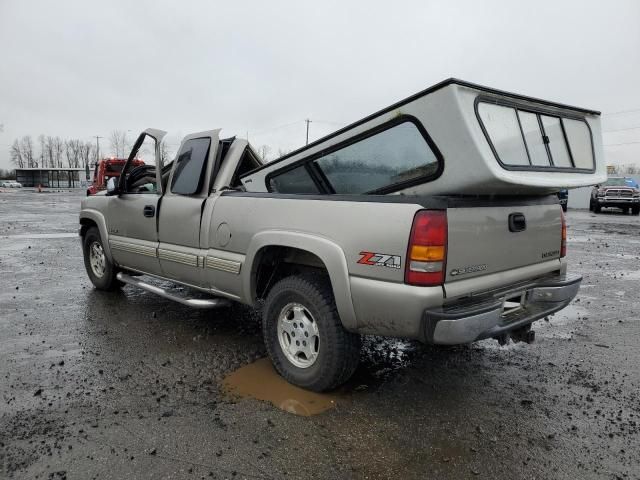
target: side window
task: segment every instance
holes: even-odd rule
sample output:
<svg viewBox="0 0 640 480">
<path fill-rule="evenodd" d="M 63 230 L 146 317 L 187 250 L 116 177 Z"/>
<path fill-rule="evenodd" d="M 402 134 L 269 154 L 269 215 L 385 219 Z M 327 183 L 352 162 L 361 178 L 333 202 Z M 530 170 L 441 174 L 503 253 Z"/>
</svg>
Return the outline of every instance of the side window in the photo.
<svg viewBox="0 0 640 480">
<path fill-rule="evenodd" d="M 125 178 L 124 183 L 124 190 L 126 193 L 149 194 L 154 194 L 158 193 L 156 182 L 156 163 L 155 158 L 156 144 L 156 140 L 149 135 L 145 135 L 141 144 L 136 143 L 134 147 L 134 158 L 126 164 L 123 174 Z"/>
<path fill-rule="evenodd" d="M 407 182 L 419 179 L 427 179 L 436 175 L 439 169 L 439 160 L 427 141 L 416 125 L 410 121 L 405 121 L 365 137 L 353 143 L 325 154 L 318 158 L 310 158 L 310 168 L 330 193 L 343 194 L 356 194 L 393 191 Z M 272 190 L 282 193 L 320 193 L 317 185 L 309 175 L 307 168 L 304 165 L 276 175 L 272 178 L 270 186 Z"/>
<path fill-rule="evenodd" d="M 210 146 L 210 138 L 198 138 L 187 140 L 184 144 L 176 159 L 176 164 L 171 183 L 171 192 L 176 194 L 187 195 L 192 195 L 198 193 L 201 189 L 204 178 L 206 162 L 208 157 Z"/>
<path fill-rule="evenodd" d="M 270 184 L 271 190 L 281 193 L 292 194 L 316 194 L 320 193 L 318 188 L 303 165 L 278 175 L 271 179 Z"/>
<path fill-rule="evenodd" d="M 316 162 L 337 194 L 359 194 L 378 190 L 396 184 L 431 175 L 437 171 L 438 165 L 437 158 L 416 126 L 411 122 L 404 122 L 320 158 Z"/>
</svg>

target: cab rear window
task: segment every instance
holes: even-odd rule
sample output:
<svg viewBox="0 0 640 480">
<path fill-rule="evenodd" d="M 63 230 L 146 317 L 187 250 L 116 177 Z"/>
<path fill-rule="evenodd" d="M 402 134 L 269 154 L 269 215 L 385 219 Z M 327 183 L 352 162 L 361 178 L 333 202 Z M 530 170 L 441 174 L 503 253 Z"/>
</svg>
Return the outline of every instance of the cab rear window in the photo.
<svg viewBox="0 0 640 480">
<path fill-rule="evenodd" d="M 560 170 L 578 170 L 593 171 L 595 167 L 591 132 L 585 120 L 566 117 L 545 112 L 532 110 L 514 105 L 504 105 L 481 100 L 477 105 L 477 114 L 484 133 L 498 161 L 507 169 Z"/>
<path fill-rule="evenodd" d="M 277 172 L 269 177 L 269 190 L 281 193 L 298 193 L 307 194 L 328 193 L 345 194 L 384 193 L 402 188 L 410 183 L 428 181 L 439 173 L 441 161 L 425 135 L 413 121 L 401 121 L 360 137 L 355 141 L 296 163 L 296 167 Z"/>
</svg>

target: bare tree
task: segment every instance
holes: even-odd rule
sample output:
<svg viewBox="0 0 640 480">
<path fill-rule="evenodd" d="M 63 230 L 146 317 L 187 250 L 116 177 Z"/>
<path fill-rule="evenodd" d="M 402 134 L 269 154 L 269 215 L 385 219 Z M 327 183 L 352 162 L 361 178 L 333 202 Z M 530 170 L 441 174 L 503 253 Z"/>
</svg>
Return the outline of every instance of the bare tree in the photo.
<svg viewBox="0 0 640 480">
<path fill-rule="evenodd" d="M 271 147 L 267 145 L 263 145 L 259 147 L 258 146 L 257 152 L 263 162 L 267 162 L 268 155 L 271 153 Z"/>
<path fill-rule="evenodd" d="M 55 163 L 54 142 L 54 138 L 51 136 L 45 136 L 44 153 L 44 161 L 43 166 L 47 165 L 46 166 L 50 168 L 55 168 L 56 164 Z"/>
<path fill-rule="evenodd" d="M 10 151 L 11 162 L 19 168 L 25 168 L 25 160 L 23 155 L 21 146 L 20 141 L 16 139 L 11 146 Z"/>
<path fill-rule="evenodd" d="M 111 149 L 114 155 L 119 158 L 124 158 L 128 149 L 127 133 L 123 130 L 113 130 L 110 135 L 109 140 Z"/>
<path fill-rule="evenodd" d="M 64 150 L 67 166 L 70 168 L 77 168 L 79 164 L 78 159 L 78 152 L 76 146 L 77 140 L 73 139 L 69 139 L 64 142 Z"/>
<path fill-rule="evenodd" d="M 80 159 L 82 163 L 82 167 L 86 168 L 88 166 L 95 162 L 95 148 L 92 142 L 79 142 L 80 155 Z"/>
<path fill-rule="evenodd" d="M 171 160 L 171 158 L 172 154 L 169 147 L 167 143 L 163 140 L 160 144 L 160 158 L 164 166 L 165 165 Z"/>
<path fill-rule="evenodd" d="M 64 142 L 59 136 L 53 137 L 53 151 L 54 163 L 55 167 L 59 168 L 63 168 L 63 160 L 62 158 L 64 150 Z"/>
<path fill-rule="evenodd" d="M 278 158 L 282 157 L 290 153 L 291 151 L 291 150 L 280 148 L 278 148 Z"/>
<path fill-rule="evenodd" d="M 46 139 L 44 135 L 41 133 L 38 137 L 38 141 L 40 149 L 39 160 L 39 165 L 43 167 L 47 166 L 46 165 L 45 155 L 46 149 Z"/>
<path fill-rule="evenodd" d="M 34 145 L 31 136 L 27 135 L 22 137 L 20 144 L 22 152 L 25 162 L 28 167 L 38 167 L 37 163 L 35 159 Z"/>
</svg>

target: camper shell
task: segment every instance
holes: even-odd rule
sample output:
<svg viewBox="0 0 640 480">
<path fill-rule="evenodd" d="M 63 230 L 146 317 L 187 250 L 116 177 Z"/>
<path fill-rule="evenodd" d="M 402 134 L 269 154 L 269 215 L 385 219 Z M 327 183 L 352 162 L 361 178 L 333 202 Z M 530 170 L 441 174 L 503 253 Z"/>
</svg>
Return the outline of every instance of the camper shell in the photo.
<svg viewBox="0 0 640 480">
<path fill-rule="evenodd" d="M 506 92 L 455 79 L 449 79 L 364 118 L 323 138 L 244 175 L 241 179 L 246 191 L 305 194 L 392 194 L 415 195 L 537 195 L 557 192 L 561 189 L 592 185 L 606 180 L 601 137 L 600 112 Z"/>
</svg>

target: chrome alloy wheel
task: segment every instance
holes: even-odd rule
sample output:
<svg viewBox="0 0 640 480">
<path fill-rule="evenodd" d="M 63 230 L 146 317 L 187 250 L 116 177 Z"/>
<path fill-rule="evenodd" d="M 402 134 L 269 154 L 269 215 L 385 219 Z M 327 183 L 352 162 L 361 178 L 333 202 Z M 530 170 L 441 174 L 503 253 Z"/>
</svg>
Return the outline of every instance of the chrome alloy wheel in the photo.
<svg viewBox="0 0 640 480">
<path fill-rule="evenodd" d="M 277 330 L 280 347 L 287 358 L 294 366 L 301 368 L 308 368 L 314 364 L 318 355 L 320 343 L 320 336 L 317 324 L 310 312 L 303 305 L 295 303 L 290 303 L 283 308 L 279 315 L 277 323 Z"/>
<path fill-rule="evenodd" d="M 106 267 L 106 259 L 102 245 L 96 241 L 90 245 L 89 250 L 89 262 L 93 273 L 97 278 L 101 278 L 104 276 Z"/>
</svg>

